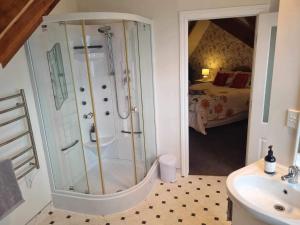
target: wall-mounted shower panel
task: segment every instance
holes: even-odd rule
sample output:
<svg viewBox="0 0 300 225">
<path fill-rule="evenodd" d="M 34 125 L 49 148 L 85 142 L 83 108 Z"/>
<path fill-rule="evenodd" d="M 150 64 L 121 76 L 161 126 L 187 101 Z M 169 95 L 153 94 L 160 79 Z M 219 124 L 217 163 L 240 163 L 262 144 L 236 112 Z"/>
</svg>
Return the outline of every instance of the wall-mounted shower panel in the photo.
<svg viewBox="0 0 300 225">
<path fill-rule="evenodd" d="M 101 153 L 103 157 L 108 155 L 111 156 L 116 154 L 110 150 L 106 151 L 108 145 L 112 145 L 116 137 L 116 130 L 117 122 L 115 113 L 114 102 L 114 88 L 112 78 L 108 70 L 108 61 L 105 38 L 102 34 L 98 32 L 99 26 L 95 25 L 86 25 L 86 32 L 88 44 L 90 46 L 98 46 L 95 48 L 88 48 L 89 63 L 90 65 L 92 82 L 94 99 L 95 107 L 95 112 L 97 115 L 97 121 L 98 135 L 100 135 L 100 143 L 103 148 Z"/>
<path fill-rule="evenodd" d="M 94 26 L 87 25 L 86 34 L 89 38 L 93 37 L 96 41 L 100 39 L 104 39 L 103 52 L 103 61 L 97 60 L 90 60 L 94 65 L 94 69 L 95 77 L 93 82 L 96 106 L 96 114 L 102 118 L 98 124 L 100 135 L 100 144 L 106 146 L 107 150 L 102 148 L 103 174 L 105 182 L 106 193 L 112 193 L 127 189 L 135 184 L 134 173 L 134 165 L 130 142 L 131 136 L 121 131 L 128 130 L 130 109 L 128 99 L 128 92 L 127 85 L 124 37 L 124 31 L 122 23 L 99 24 L 98 29 L 90 29 Z M 103 102 L 103 98 L 109 98 L 107 102 Z M 113 127 L 114 133 L 108 131 Z M 102 132 L 107 134 L 101 137 Z M 105 108 L 109 104 L 111 108 Z"/>
<path fill-rule="evenodd" d="M 131 135 L 124 132 L 130 130 L 130 108 L 129 101 L 128 80 L 126 72 L 127 67 L 126 64 L 126 53 L 125 44 L 124 29 L 123 25 L 120 21 L 119 23 L 106 24 L 111 28 L 110 30 L 112 34 L 111 43 L 111 49 L 113 57 L 112 62 L 111 62 L 114 66 L 114 74 L 111 78 L 113 82 L 114 90 L 114 96 L 113 98 L 116 115 L 115 118 L 117 124 L 116 129 L 117 144 L 116 149 L 118 149 L 118 159 L 128 161 L 132 161 L 131 140 Z M 109 49 L 107 45 L 106 46 L 107 55 L 109 53 Z M 109 71 L 110 74 L 113 71 Z"/>
</svg>

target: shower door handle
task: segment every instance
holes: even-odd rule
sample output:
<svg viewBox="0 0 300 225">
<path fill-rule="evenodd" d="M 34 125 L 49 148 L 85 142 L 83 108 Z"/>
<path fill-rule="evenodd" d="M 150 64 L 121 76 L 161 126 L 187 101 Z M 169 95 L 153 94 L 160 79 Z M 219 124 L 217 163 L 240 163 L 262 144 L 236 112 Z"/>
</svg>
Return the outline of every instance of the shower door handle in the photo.
<svg viewBox="0 0 300 225">
<path fill-rule="evenodd" d="M 123 133 L 130 134 L 133 132 L 129 131 L 126 131 L 122 130 L 121 132 Z M 137 131 L 132 133 L 135 134 L 142 134 L 142 132 L 141 131 Z"/>
<path fill-rule="evenodd" d="M 68 146 L 61 149 L 62 152 L 67 150 L 75 146 L 79 141 L 80 140 L 75 140 L 73 143 Z"/>
</svg>

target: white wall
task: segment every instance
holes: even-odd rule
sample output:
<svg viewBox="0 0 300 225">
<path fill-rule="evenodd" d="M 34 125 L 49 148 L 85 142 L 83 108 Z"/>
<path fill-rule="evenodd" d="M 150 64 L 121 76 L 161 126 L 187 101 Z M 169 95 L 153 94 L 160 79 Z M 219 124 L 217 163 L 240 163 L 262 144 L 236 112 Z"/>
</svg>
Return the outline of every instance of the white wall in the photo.
<svg viewBox="0 0 300 225">
<path fill-rule="evenodd" d="M 16 93 L 19 89 L 23 88 L 25 91 L 27 101 L 33 129 L 36 146 L 41 168 L 38 170 L 34 171 L 33 182 L 32 188 L 28 188 L 25 183 L 23 178 L 19 183 L 25 202 L 12 213 L 0 222 L 1 225 L 10 225 L 23 224 L 27 221 L 51 200 L 50 193 L 50 189 L 47 171 L 46 169 L 45 158 L 39 128 L 37 115 L 30 80 L 29 73 L 24 49 L 23 47 L 4 69 L 0 69 L 0 96 L 4 96 Z"/>
<path fill-rule="evenodd" d="M 271 133 L 270 143 L 273 143 L 275 153 L 279 162 L 289 165 L 291 165 L 294 154 L 294 147 L 295 131 L 285 126 L 287 109 L 290 108 L 300 110 L 300 41 L 300 28 L 299 24 L 300 18 L 300 0 L 282 0 L 280 3 L 280 7 L 279 11 L 277 36 L 274 65 L 273 84 L 271 93 L 270 116 L 269 120 L 270 122 L 270 130 L 275 131 Z"/>
<path fill-rule="evenodd" d="M 52 15 L 61 14 L 67 12 L 76 12 L 78 10 L 78 6 L 76 1 L 74 0 L 60 0 L 58 4 L 56 6 L 50 13 Z"/>
<path fill-rule="evenodd" d="M 25 202 L 5 218 L 0 221 L 0 225 L 20 225 L 24 224 L 28 221 L 44 207 L 48 203 L 51 201 L 51 194 L 45 159 L 44 149 L 42 144 L 38 120 L 29 73 L 24 47 L 23 46 L 4 69 L 0 67 L 0 96 L 6 96 L 15 93 L 21 88 L 25 90 L 27 100 L 36 144 L 40 165 L 40 169 L 33 172 L 33 183 L 31 188 L 26 186 L 24 179 L 19 182 L 19 183 Z M 53 11 L 55 13 L 59 13 L 67 11 L 76 11 L 77 7 L 76 2 L 71 0 L 62 0 Z"/>
<path fill-rule="evenodd" d="M 157 97 L 157 109 L 158 113 L 156 122 L 158 130 L 158 154 L 169 153 L 174 153 L 180 160 L 180 126 L 179 75 L 179 19 L 178 15 L 179 11 L 196 10 L 209 8 L 228 7 L 261 4 L 268 4 L 270 0 L 179 0 L 126 0 L 87 0 L 78 2 L 79 11 L 104 11 L 123 12 L 136 14 L 153 19 L 154 24 L 156 81 L 157 87 L 156 95 Z M 177 166 L 180 167 L 179 160 Z"/>
</svg>

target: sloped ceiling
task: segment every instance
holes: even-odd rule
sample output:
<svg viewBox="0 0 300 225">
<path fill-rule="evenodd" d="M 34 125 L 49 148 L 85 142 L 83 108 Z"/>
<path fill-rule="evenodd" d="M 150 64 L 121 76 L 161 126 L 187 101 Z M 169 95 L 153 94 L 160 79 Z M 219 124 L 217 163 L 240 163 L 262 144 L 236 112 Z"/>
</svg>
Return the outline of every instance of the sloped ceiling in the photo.
<svg viewBox="0 0 300 225">
<path fill-rule="evenodd" d="M 256 18 L 257 17 L 244 17 L 242 18 L 235 18 L 219 19 L 211 20 L 211 23 L 212 22 L 220 27 L 240 40 L 252 48 L 254 47 L 255 28 Z"/>
<path fill-rule="evenodd" d="M 190 34 L 196 25 L 198 21 L 190 21 L 188 25 L 188 33 L 190 36 Z"/>
<path fill-rule="evenodd" d="M 233 18 L 219 19 L 209 20 L 224 30 L 237 38 L 241 41 L 246 44 L 253 49 L 254 45 L 255 31 L 256 17 L 243 17 L 239 18 Z M 189 23 L 189 35 L 194 28 L 195 28 L 195 23 L 198 21 L 193 21 Z"/>
<path fill-rule="evenodd" d="M 4 67 L 21 47 L 42 21 L 42 17 L 50 13 L 50 12 L 60 0 L 0 0 L 0 64 Z"/>
</svg>

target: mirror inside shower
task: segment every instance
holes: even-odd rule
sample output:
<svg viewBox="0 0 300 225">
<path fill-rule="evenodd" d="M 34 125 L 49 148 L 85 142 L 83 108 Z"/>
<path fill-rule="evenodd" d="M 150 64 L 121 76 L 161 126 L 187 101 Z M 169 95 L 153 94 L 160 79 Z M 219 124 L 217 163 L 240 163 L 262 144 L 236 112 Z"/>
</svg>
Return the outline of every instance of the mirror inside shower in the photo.
<svg viewBox="0 0 300 225">
<path fill-rule="evenodd" d="M 58 111 L 61 107 L 63 103 L 67 98 L 68 94 L 66 86 L 66 82 L 63 64 L 61 50 L 60 44 L 59 43 L 55 43 L 51 50 L 47 51 L 47 58 L 49 66 L 49 71 L 51 79 L 52 86 L 53 92 L 53 97 L 55 102 L 55 106 Z"/>
<path fill-rule="evenodd" d="M 151 25 L 135 21 L 113 20 L 109 21 L 101 20 L 82 20 L 70 22 L 49 23 L 33 34 L 29 41 L 30 52 L 35 72 L 35 79 L 42 115 L 49 158 L 55 189 L 90 194 L 105 194 L 123 191 L 139 183 L 147 174 L 156 159 L 156 141 L 152 57 L 151 34 Z M 47 58 L 47 54 L 57 42 L 60 46 L 63 65 L 68 96 L 58 111 L 53 96 L 51 71 L 45 70 L 41 58 Z"/>
</svg>

